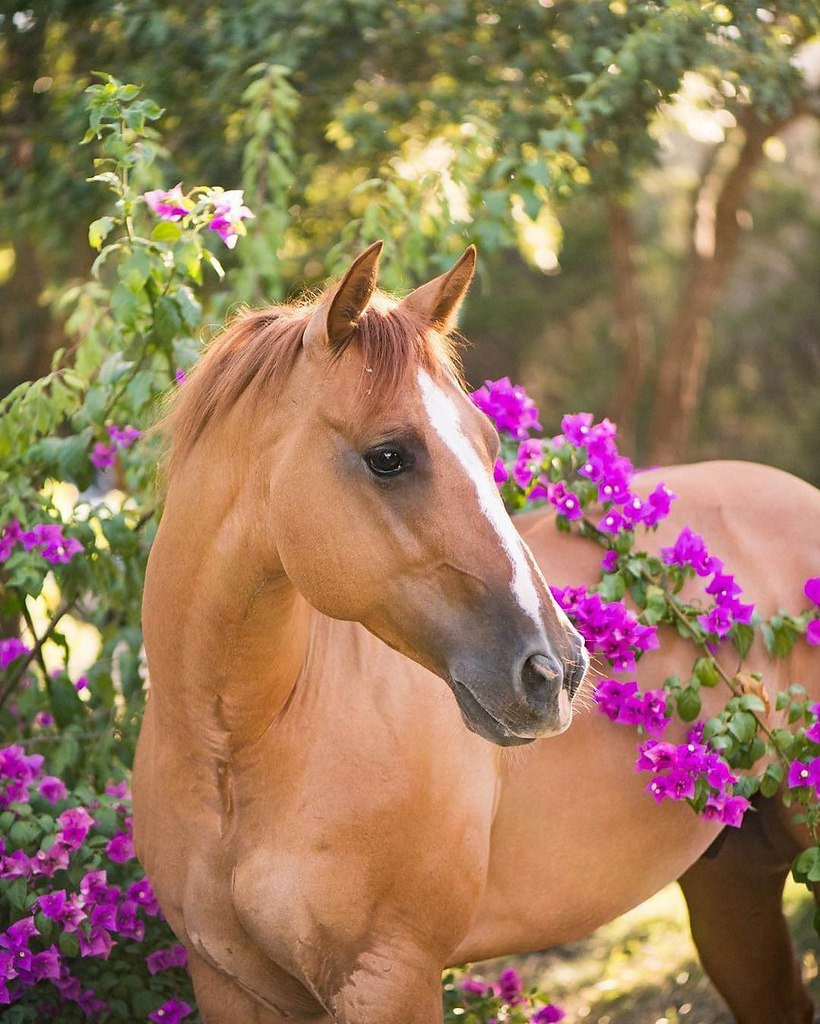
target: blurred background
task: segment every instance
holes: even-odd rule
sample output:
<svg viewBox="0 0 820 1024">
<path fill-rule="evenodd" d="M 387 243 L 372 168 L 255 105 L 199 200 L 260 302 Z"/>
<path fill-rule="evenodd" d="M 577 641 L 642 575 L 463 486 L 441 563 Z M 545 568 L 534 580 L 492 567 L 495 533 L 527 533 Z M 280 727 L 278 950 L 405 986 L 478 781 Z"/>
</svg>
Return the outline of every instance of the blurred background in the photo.
<svg viewBox="0 0 820 1024">
<path fill-rule="evenodd" d="M 536 0 L 234 0 L 227 2 L 0 1 L 0 394 L 49 370 L 53 353 L 83 331 L 84 289 L 94 257 L 86 225 L 107 211 L 105 192 L 89 182 L 91 153 L 76 143 L 86 131 L 85 91 L 96 69 L 136 83 L 166 108 L 160 153 L 138 186 L 145 189 L 203 182 L 243 189 L 256 217 L 236 251 L 218 250 L 228 275 L 207 285 L 208 319 L 215 326 L 237 305 L 280 301 L 321 283 L 371 240 L 384 237 L 383 286 L 402 292 L 449 266 L 471 241 L 480 247 L 480 275 L 462 318 L 467 376 L 472 385 L 505 375 L 525 384 L 540 406 L 545 430 L 555 433 L 562 413 L 584 409 L 619 422 L 623 448 L 640 464 L 722 457 L 762 460 L 820 484 L 820 45 L 817 1 L 735 3 Z M 672 887 L 590 938 L 517 963 L 580 1020 L 716 1024 L 730 1018 L 696 963 L 680 893 Z M 808 902 L 790 889 L 788 899 L 805 976 L 820 997 Z"/>
<path fill-rule="evenodd" d="M 397 0 L 189 2 L 51 0 L 4 4 L 0 22 L 0 390 L 45 371 L 62 342 L 72 283 L 86 278 L 93 256 L 85 229 L 105 202 L 100 189 L 88 184 L 88 152 L 74 143 L 84 132 L 83 92 L 95 68 L 138 83 L 168 110 L 161 126 L 168 147 L 148 187 L 206 180 L 241 189 L 257 215 L 249 238 L 228 261 L 230 288 L 211 297 L 215 323 L 236 303 L 280 300 L 318 282 L 373 237 L 386 237 L 384 284 L 401 291 L 448 266 L 469 241 L 479 244 L 481 275 L 463 321 L 470 383 L 507 374 L 533 391 L 549 431 L 565 411 L 587 409 L 618 421 L 625 449 L 642 464 L 715 457 L 763 460 L 820 483 L 818 447 L 820 352 L 820 50 L 816 2 L 725 3 L 531 0 Z"/>
</svg>

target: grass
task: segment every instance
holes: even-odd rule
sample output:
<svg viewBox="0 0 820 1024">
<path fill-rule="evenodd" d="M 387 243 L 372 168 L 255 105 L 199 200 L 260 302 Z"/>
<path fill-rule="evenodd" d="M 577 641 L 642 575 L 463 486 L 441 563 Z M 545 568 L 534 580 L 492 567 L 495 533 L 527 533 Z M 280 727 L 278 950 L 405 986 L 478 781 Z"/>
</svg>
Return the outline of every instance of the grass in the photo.
<svg viewBox="0 0 820 1024">
<path fill-rule="evenodd" d="M 688 929 L 686 907 L 678 886 L 671 885 L 637 908 L 593 933 L 589 938 L 543 952 L 497 962 L 493 966 L 482 965 L 482 975 L 493 977 L 495 967 L 516 965 L 528 984 L 533 984 L 567 1011 L 567 1024 L 732 1024 L 733 1018 L 701 968 Z M 818 976 L 817 937 L 813 929 L 814 899 L 791 881 L 786 887 L 785 902 L 805 980 L 817 1005 L 820 1009 L 820 980 Z"/>
</svg>

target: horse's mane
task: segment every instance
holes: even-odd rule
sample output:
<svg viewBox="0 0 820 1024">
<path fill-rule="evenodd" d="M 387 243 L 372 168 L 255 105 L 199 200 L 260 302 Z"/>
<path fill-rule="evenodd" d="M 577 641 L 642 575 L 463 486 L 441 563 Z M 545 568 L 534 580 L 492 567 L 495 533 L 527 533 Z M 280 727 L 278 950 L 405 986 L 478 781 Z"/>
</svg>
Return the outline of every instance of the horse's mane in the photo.
<svg viewBox="0 0 820 1024">
<path fill-rule="evenodd" d="M 169 445 L 166 469 L 170 477 L 211 421 L 220 420 L 246 391 L 258 391 L 261 402 L 275 401 L 302 348 L 303 331 L 323 297 L 309 301 L 241 311 L 234 315 L 209 344 L 206 351 L 177 393 L 170 398 L 164 414 L 156 429 L 165 435 Z M 412 311 L 378 290 L 359 320 L 356 331 L 335 354 L 337 359 L 351 343 L 359 348 L 367 373 L 368 388 L 362 388 L 357 398 L 363 409 L 391 401 L 413 369 L 420 366 L 437 376 L 446 370 L 461 379 L 455 341 L 433 330 Z"/>
</svg>

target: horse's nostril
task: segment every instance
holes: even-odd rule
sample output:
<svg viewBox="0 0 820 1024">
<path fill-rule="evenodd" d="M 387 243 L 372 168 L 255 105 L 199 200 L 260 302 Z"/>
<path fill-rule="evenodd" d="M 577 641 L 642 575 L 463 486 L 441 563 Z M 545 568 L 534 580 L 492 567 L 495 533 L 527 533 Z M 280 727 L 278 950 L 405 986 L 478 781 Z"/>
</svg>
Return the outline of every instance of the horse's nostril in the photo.
<svg viewBox="0 0 820 1024">
<path fill-rule="evenodd" d="M 554 698 L 555 690 L 563 685 L 564 677 L 562 668 L 559 662 L 550 655 L 536 654 L 528 657 L 523 666 L 521 678 L 525 696 L 528 704 L 535 709 L 542 709 Z"/>
</svg>

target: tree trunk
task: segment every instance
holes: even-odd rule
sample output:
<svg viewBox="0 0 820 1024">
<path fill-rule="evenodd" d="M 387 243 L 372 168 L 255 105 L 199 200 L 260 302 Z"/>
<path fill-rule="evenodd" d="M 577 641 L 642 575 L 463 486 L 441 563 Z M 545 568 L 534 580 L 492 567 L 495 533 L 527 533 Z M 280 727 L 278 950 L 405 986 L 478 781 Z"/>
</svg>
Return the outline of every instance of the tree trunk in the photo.
<svg viewBox="0 0 820 1024">
<path fill-rule="evenodd" d="M 654 463 L 667 463 L 684 458 L 689 450 L 693 425 L 711 345 L 711 321 L 725 293 L 728 275 L 736 255 L 740 233 L 738 214 L 747 196 L 751 177 L 759 162 L 765 140 L 785 125 L 787 118 L 777 122 L 763 121 L 750 111 L 737 130 L 721 147 L 716 159 L 710 162 L 697 193 L 691 227 L 688 264 L 672 321 L 665 334 L 661 349 L 651 428 L 650 460 Z"/>
<path fill-rule="evenodd" d="M 621 437 L 627 448 L 634 447 L 638 403 L 646 376 L 648 361 L 648 326 L 638 282 L 638 270 L 635 260 L 637 245 L 629 209 L 619 197 L 609 199 L 606 206 L 613 284 L 613 300 L 616 322 L 616 332 L 624 351 L 620 371 L 610 399 L 612 417 L 618 425 Z"/>
</svg>

